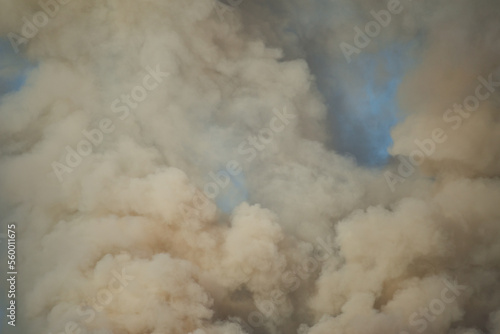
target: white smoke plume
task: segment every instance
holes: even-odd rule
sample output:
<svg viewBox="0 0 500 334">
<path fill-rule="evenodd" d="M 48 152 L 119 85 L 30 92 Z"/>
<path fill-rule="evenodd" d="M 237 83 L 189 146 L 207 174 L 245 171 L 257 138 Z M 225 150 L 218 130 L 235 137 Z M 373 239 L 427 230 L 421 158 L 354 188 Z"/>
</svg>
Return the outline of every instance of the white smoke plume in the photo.
<svg viewBox="0 0 500 334">
<path fill-rule="evenodd" d="M 340 114 L 340 102 L 325 92 L 343 81 L 346 95 L 355 100 L 361 91 L 361 83 L 346 73 L 363 71 L 347 61 L 339 43 L 353 43 L 355 25 L 363 28 L 372 18 L 370 11 L 386 10 L 392 1 L 344 0 L 307 1 L 297 0 L 62 0 L 56 1 L 0 0 L 0 33 L 33 65 L 22 88 L 0 98 L 0 207 L 2 227 L 16 223 L 18 259 L 16 328 L 4 322 L 2 330 L 23 333 L 175 334 L 298 333 L 303 334 L 500 333 L 500 137 L 498 81 L 500 77 L 500 6 L 496 0 L 464 1 L 401 0 L 402 9 L 356 57 L 369 57 L 395 42 L 419 40 L 404 52 L 416 63 L 404 71 L 398 94 L 402 120 L 392 129 L 391 161 L 384 168 L 368 168 L 338 152 L 335 128 L 349 125 L 338 122 L 331 127 L 329 118 Z M 340 67 L 333 80 L 316 61 Z M 381 68 L 374 77 L 382 81 L 391 76 Z M 40 12 L 51 12 L 42 28 Z M 454 108 L 454 104 L 468 105 L 474 110 Z"/>
</svg>

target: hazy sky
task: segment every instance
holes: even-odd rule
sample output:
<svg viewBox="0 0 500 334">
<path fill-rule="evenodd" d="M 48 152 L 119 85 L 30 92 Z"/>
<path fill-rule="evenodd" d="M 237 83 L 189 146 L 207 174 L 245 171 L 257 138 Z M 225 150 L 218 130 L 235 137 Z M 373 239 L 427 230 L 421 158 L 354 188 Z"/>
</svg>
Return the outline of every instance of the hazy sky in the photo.
<svg viewBox="0 0 500 334">
<path fill-rule="evenodd" d="M 9 326 L 2 306 L 2 333 L 51 333 L 74 332 L 102 334 L 208 334 L 277 333 L 320 334 L 343 333 L 370 334 L 437 333 L 450 334 L 500 334 L 500 125 L 498 116 L 500 79 L 500 6 L 498 1 L 392 0 L 246 0 L 221 2 L 214 0 L 0 0 L 0 208 L 2 229 L 12 222 L 17 223 L 17 326 Z M 0 256 L 5 264 L 5 242 L 0 243 Z"/>
</svg>

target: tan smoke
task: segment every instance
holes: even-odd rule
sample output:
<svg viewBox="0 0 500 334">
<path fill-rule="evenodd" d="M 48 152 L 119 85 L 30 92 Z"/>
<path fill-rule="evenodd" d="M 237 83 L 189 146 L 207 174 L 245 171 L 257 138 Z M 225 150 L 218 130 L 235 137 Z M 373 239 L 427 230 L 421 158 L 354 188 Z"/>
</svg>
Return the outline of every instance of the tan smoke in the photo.
<svg viewBox="0 0 500 334">
<path fill-rule="evenodd" d="M 0 209 L 3 223 L 17 222 L 19 233 L 19 328 L 24 333 L 118 333 L 123 334 L 356 333 L 500 333 L 500 209 L 498 95 L 496 91 L 454 131 L 442 118 L 446 110 L 475 92 L 479 76 L 500 78 L 498 67 L 498 6 L 495 1 L 465 2 L 426 1 L 406 3 L 408 11 L 396 18 L 374 44 L 362 52 L 370 53 L 396 39 L 410 39 L 422 33 L 430 36 L 415 53 L 421 54 L 420 63 L 404 77 L 399 96 L 405 119 L 392 130 L 394 163 L 385 170 L 367 170 L 328 147 L 327 108 L 307 64 L 307 55 L 323 52 L 334 61 L 345 61 L 337 44 L 353 37 L 345 21 L 339 21 L 346 13 L 366 13 L 383 8 L 387 2 L 327 1 L 333 19 L 313 19 L 323 7 L 307 1 L 226 1 L 225 5 L 214 0 L 73 0 L 59 2 L 55 15 L 21 48 L 22 55 L 37 63 L 21 90 L 3 97 L 0 106 Z M 236 166 L 249 196 L 228 215 L 202 194 L 222 169 L 229 173 Z M 420 140 L 428 139 L 440 127 L 448 137 L 407 177 L 399 177 L 393 192 L 386 181 L 387 171 L 396 175 L 400 156 L 408 160 Z M 0 30 L 3 35 L 23 29 L 23 19 L 41 11 L 38 1 L 0 0 Z M 142 101 L 128 107 L 122 96 L 154 84 Z M 250 149 L 249 138 L 265 130 L 271 138 L 262 148 Z M 85 150 L 82 140 L 90 142 L 91 154 L 69 158 L 71 151 Z M 370 17 L 360 14 L 352 20 L 362 25 Z M 93 144 L 87 135 L 98 132 L 103 136 Z M 312 40 L 323 50 L 310 47 Z M 339 10 L 347 2 L 350 11 Z"/>
</svg>

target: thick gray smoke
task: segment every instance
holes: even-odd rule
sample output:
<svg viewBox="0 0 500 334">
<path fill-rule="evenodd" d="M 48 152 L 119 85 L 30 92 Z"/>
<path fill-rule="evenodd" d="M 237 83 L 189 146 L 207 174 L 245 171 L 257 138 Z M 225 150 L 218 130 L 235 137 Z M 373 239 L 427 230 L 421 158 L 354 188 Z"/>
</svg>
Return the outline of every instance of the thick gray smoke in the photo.
<svg viewBox="0 0 500 334">
<path fill-rule="evenodd" d="M 56 1 L 0 0 L 0 34 L 35 65 L 22 88 L 0 99 L 0 207 L 2 226 L 16 222 L 18 249 L 17 316 L 15 329 L 22 333 L 176 334 L 297 333 L 301 334 L 500 333 L 500 125 L 498 116 L 500 79 L 500 5 L 498 1 L 240 0 L 60 0 Z M 362 72 L 358 62 L 394 44 L 412 42 L 402 56 L 413 60 L 413 65 L 403 69 L 398 87 L 399 123 L 392 128 L 391 159 L 385 168 L 368 169 L 340 152 L 341 139 L 337 134 L 350 110 L 342 99 L 357 100 L 364 83 L 348 74 Z M 356 155 L 368 154 L 361 130 L 350 135 Z M 362 32 L 383 9 L 379 32 Z M 374 82 L 389 80 L 390 72 L 376 66 Z M 342 98 L 333 94 L 342 82 Z M 4 319 L 2 331 L 14 330 Z M 390 116 L 382 107 L 380 120 Z"/>
</svg>

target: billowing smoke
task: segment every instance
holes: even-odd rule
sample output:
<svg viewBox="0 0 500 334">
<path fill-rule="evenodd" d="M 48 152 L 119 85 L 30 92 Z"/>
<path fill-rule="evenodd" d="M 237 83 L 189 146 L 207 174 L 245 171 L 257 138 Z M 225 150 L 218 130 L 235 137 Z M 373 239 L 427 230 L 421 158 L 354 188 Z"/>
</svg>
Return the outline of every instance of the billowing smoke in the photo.
<svg viewBox="0 0 500 334">
<path fill-rule="evenodd" d="M 16 244 L 16 318 L 2 305 L 2 330 L 22 333 L 177 334 L 296 333 L 303 334 L 500 333 L 500 125 L 498 116 L 500 79 L 500 6 L 497 1 L 392 0 L 388 1 L 350 0 L 0 0 L 0 29 L 3 57 L 0 87 L 0 208 L 3 231 L 15 224 Z M 2 241 L 2 263 L 7 263 L 7 243 Z M 10 282 L 2 280 L 3 291 L 9 290 Z"/>
</svg>

